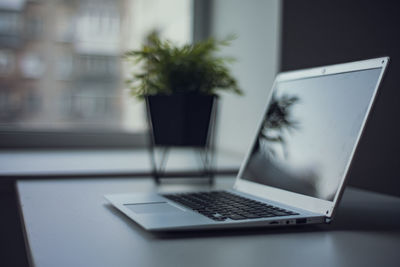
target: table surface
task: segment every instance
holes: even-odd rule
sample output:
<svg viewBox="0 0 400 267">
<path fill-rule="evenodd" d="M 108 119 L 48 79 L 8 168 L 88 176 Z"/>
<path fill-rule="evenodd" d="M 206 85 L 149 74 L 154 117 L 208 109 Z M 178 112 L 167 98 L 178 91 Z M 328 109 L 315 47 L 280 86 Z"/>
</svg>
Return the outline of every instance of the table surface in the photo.
<svg viewBox="0 0 400 267">
<path fill-rule="evenodd" d="M 155 235 L 147 232 L 110 205 L 103 197 L 104 194 L 129 192 L 191 190 L 204 189 L 205 185 L 193 183 L 184 185 L 178 184 L 169 181 L 157 188 L 150 179 L 109 178 L 103 179 L 27 180 L 18 181 L 17 186 L 30 258 L 33 266 L 86 266 L 130 266 L 258 266 L 400 266 L 400 199 L 393 197 L 350 188 L 346 190 L 334 222 L 328 225 L 274 228 L 164 233 Z M 216 188 L 229 188 L 233 182 L 232 178 L 217 178 Z"/>
</svg>

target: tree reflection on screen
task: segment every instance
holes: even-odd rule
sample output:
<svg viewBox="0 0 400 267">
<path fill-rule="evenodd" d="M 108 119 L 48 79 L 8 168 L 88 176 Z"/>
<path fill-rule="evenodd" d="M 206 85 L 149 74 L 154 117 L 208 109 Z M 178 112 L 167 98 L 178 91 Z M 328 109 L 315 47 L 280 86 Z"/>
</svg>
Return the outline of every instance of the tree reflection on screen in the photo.
<svg viewBox="0 0 400 267">
<path fill-rule="evenodd" d="M 309 195 L 316 195 L 316 186 L 318 178 L 318 174 L 313 168 L 303 167 L 295 167 L 288 164 L 289 156 L 289 151 L 286 140 L 290 139 L 289 135 L 293 135 L 295 131 L 300 130 L 300 122 L 294 118 L 294 113 L 293 111 L 295 104 L 300 103 L 300 98 L 292 94 L 283 94 L 279 96 L 274 94 L 269 105 L 259 136 L 247 165 L 243 173 L 243 178 L 260 183 L 269 185 L 288 190 L 292 190 L 296 187 L 296 192 Z"/>
<path fill-rule="evenodd" d="M 282 148 L 285 159 L 289 155 L 285 147 L 285 137 L 287 131 L 289 133 L 299 128 L 299 122 L 293 119 L 292 109 L 295 104 L 299 102 L 299 96 L 289 95 L 285 94 L 278 98 L 275 93 L 272 97 L 271 103 L 266 115 L 261 132 L 259 137 L 261 142 L 263 138 L 267 142 L 279 143 Z M 270 148 L 270 154 L 275 155 L 276 153 L 274 149 Z"/>
</svg>

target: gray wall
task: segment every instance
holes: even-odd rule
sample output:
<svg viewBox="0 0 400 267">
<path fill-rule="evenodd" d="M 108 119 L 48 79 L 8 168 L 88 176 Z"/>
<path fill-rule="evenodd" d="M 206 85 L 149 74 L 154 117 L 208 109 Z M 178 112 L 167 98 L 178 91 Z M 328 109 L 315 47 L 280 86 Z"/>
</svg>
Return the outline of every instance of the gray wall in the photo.
<svg viewBox="0 0 400 267">
<path fill-rule="evenodd" d="M 218 149 L 236 153 L 239 157 L 243 157 L 256 131 L 257 125 L 261 117 L 276 73 L 278 69 L 278 61 L 280 9 L 280 0 L 251 0 L 247 1 L 239 0 L 214 0 L 212 4 L 211 34 L 219 39 L 233 33 L 238 36 L 231 46 L 223 50 L 223 55 L 234 56 L 237 60 L 231 68 L 245 94 L 242 98 L 231 94 L 224 94 L 220 102 L 218 132 Z"/>
</svg>

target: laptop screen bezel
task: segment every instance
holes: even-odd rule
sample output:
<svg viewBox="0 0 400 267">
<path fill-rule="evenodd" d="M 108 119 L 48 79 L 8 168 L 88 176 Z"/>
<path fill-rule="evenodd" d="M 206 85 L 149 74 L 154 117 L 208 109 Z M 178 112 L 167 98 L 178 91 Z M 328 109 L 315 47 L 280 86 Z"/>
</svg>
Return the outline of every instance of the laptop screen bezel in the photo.
<svg viewBox="0 0 400 267">
<path fill-rule="evenodd" d="M 241 177 L 249 160 L 254 146 L 257 141 L 259 132 L 263 124 L 264 116 L 258 125 L 256 134 L 241 166 L 233 189 L 263 198 L 279 202 L 291 206 L 323 215 L 329 218 L 331 218 L 343 192 L 344 186 L 353 157 L 366 124 L 380 84 L 390 57 L 382 57 L 378 58 L 360 61 L 313 68 L 280 73 L 276 77 L 275 81 L 269 95 L 267 104 L 264 110 L 265 115 L 268 109 L 273 93 L 279 82 L 336 74 L 370 69 L 381 68 L 381 72 L 377 82 L 366 113 L 351 153 L 343 175 L 340 179 L 340 182 L 336 193 L 334 199 L 330 201 L 297 193 L 247 180 Z"/>
</svg>

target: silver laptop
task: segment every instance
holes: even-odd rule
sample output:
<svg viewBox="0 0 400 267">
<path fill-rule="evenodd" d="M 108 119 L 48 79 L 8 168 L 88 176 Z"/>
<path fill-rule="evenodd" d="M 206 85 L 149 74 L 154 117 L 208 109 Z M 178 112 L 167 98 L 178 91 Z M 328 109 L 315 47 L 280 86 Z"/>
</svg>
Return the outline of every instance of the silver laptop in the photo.
<svg viewBox="0 0 400 267">
<path fill-rule="evenodd" d="M 331 221 L 343 191 L 346 177 L 369 113 L 388 62 L 388 57 L 281 73 L 276 78 L 267 103 L 264 115 L 259 125 L 257 133 L 240 169 L 233 189 L 225 191 L 195 192 L 186 192 L 162 195 L 155 193 L 114 194 L 105 196 L 116 208 L 147 230 L 154 231 L 186 230 L 243 227 L 261 227 L 323 223 Z"/>
</svg>

